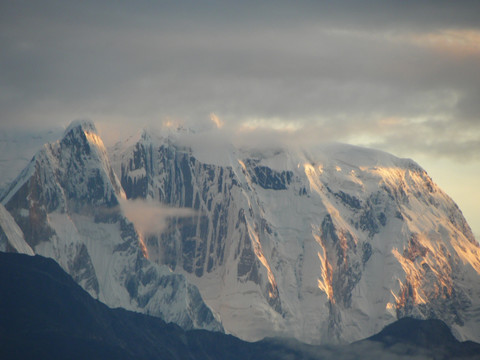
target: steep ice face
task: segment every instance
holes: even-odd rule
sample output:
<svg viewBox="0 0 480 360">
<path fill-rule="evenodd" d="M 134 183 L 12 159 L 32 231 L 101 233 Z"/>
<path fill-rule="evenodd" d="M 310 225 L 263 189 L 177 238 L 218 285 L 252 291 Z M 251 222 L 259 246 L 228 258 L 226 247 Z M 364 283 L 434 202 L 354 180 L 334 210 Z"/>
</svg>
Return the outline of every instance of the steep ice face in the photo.
<svg viewBox="0 0 480 360">
<path fill-rule="evenodd" d="M 193 208 L 197 215 L 190 219 L 173 218 L 167 232 L 146 238 L 150 259 L 184 275 L 198 287 L 208 305 L 219 315 L 226 330 L 244 339 L 253 340 L 272 335 L 292 335 L 306 342 L 352 341 L 371 335 L 399 317 L 439 318 L 447 322 L 460 339 L 480 340 L 480 249 L 460 211 L 453 201 L 437 187 L 423 169 L 411 160 L 398 158 L 382 152 L 339 144 L 323 145 L 309 151 L 294 149 L 236 149 L 226 143 L 219 148 L 204 146 L 191 135 L 150 136 L 145 133 L 133 141 L 113 149 L 111 158 L 127 198 L 153 199 L 169 206 Z"/>
<path fill-rule="evenodd" d="M 27 253 L 33 249 L 34 253 L 53 258 L 90 294 L 112 307 L 121 307 L 162 317 L 167 321 L 172 321 L 187 328 L 201 328 L 221 330 L 221 326 L 203 301 L 197 289 L 186 281 L 183 275 L 171 273 L 168 267 L 155 264 L 145 258 L 140 247 L 138 234 L 133 224 L 126 219 L 119 205 L 119 198 L 126 197 L 111 167 L 102 141 L 98 135 L 93 124 L 88 122 L 75 122 L 67 128 L 62 139 L 54 143 L 45 145 L 28 166 L 11 185 L 10 189 L 1 200 L 13 218 L 13 222 L 1 214 L 10 224 L 17 223 L 20 228 L 5 231 L 10 245 L 18 251 Z M 24 248 L 18 245 L 20 240 L 13 242 L 11 234 L 24 232 Z M 2 222 L 2 229 L 6 228 Z"/>
<path fill-rule="evenodd" d="M 16 223 L 14 219 L 1 203 L 0 206 L 0 251 L 7 252 L 12 252 L 23 253 L 29 255 L 34 255 L 34 253 L 30 246 L 25 242 L 24 236 L 22 231 Z"/>
</svg>

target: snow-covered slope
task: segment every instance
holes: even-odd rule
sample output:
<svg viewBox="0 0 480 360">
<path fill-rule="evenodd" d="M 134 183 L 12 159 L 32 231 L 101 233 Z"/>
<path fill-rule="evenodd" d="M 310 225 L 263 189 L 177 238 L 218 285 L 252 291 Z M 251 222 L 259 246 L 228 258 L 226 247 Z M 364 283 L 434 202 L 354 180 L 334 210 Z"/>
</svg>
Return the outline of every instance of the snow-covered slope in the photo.
<svg viewBox="0 0 480 360">
<path fill-rule="evenodd" d="M 137 232 L 132 223 L 126 219 L 118 202 L 125 195 L 110 165 L 103 142 L 98 135 L 93 123 L 86 121 L 76 121 L 67 128 L 61 140 L 45 145 L 11 185 L 1 200 L 3 205 L 0 209 L 1 224 L 11 247 L 3 249 L 38 254 L 53 258 L 90 294 L 112 307 L 121 307 L 159 316 L 166 320 L 175 322 L 186 328 L 202 328 L 220 330 L 221 326 L 215 319 L 209 308 L 205 305 L 196 287 L 187 282 L 183 275 L 172 273 L 167 267 L 152 263 L 144 257 Z M 21 236 L 23 231 L 25 247 L 18 246 Z M 4 214 L 5 207 L 11 213 L 10 218 Z M 18 234 L 17 241 L 12 239 L 12 233 Z"/>
<path fill-rule="evenodd" d="M 458 338 L 480 341 L 480 249 L 458 207 L 415 162 L 377 151 L 340 144 L 321 145 L 314 149 L 239 149 L 220 141 L 206 141 L 199 135 L 182 132 L 160 135 L 145 132 L 113 147 L 110 158 L 127 197 L 151 199 L 170 206 L 193 208 L 197 215 L 193 218 L 172 218 L 168 231 L 147 237 L 146 242 L 150 259 L 184 275 L 197 286 L 206 302 L 220 317 L 226 331 L 249 341 L 273 335 L 294 336 L 305 342 L 353 341 L 373 334 L 399 317 L 438 318 L 449 324 Z"/>
<path fill-rule="evenodd" d="M 25 242 L 24 236 L 22 231 L 16 223 L 14 219 L 1 203 L 0 206 L 0 251 L 7 252 L 16 252 L 25 254 L 30 255 L 34 255 L 34 253 L 30 246 Z"/>
</svg>

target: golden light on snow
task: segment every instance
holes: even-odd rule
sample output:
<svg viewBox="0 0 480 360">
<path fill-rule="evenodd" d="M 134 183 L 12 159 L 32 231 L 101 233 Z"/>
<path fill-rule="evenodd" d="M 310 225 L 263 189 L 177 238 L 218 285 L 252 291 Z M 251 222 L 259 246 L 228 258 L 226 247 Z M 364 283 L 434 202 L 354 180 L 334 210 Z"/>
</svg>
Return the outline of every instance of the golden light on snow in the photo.
<svg viewBox="0 0 480 360">
<path fill-rule="evenodd" d="M 141 250 L 145 258 L 149 259 L 149 256 L 148 249 L 145 243 L 144 237 L 142 233 L 138 232 L 139 244 L 140 244 Z"/>
<path fill-rule="evenodd" d="M 302 129 L 303 125 L 299 122 L 286 121 L 280 118 L 263 118 L 251 117 L 242 122 L 239 128 L 239 132 L 250 132 L 256 130 L 269 130 L 278 131 L 284 133 L 292 133 L 301 129 Z"/>
<path fill-rule="evenodd" d="M 321 185 L 317 183 L 318 179 L 318 176 L 316 176 L 316 172 L 314 167 L 310 164 L 305 162 L 304 166 L 304 170 L 310 184 L 310 188 L 314 190 L 318 193 L 320 194 L 322 193 L 321 189 Z"/>
<path fill-rule="evenodd" d="M 163 124 L 165 127 L 169 128 L 173 127 L 174 123 L 170 120 L 166 120 Z"/>
<path fill-rule="evenodd" d="M 224 126 L 224 121 L 221 120 L 214 112 L 210 113 L 210 119 L 216 126 L 216 127 L 220 129 L 221 128 Z"/>
<path fill-rule="evenodd" d="M 411 174 L 413 173 L 408 170 L 397 167 L 381 167 L 377 166 L 373 167 L 360 167 L 361 172 L 367 172 L 372 173 L 377 175 L 386 183 L 395 187 L 399 179 L 405 179 L 407 171 Z"/>
<path fill-rule="evenodd" d="M 320 252 L 317 253 L 321 266 L 322 275 L 322 279 L 317 279 L 317 284 L 318 288 L 324 292 L 332 303 L 335 303 L 335 300 L 333 292 L 332 281 L 332 268 L 326 257 L 324 248 L 320 238 L 318 235 L 312 234 L 316 240 L 322 247 L 323 254 Z"/>
<path fill-rule="evenodd" d="M 103 142 L 99 136 L 93 132 L 88 131 L 84 131 L 84 133 L 88 141 L 99 147 L 100 149 L 105 150 L 105 147 Z"/>
<path fill-rule="evenodd" d="M 257 234 L 250 225 L 247 225 L 249 235 L 252 240 L 253 249 L 256 256 L 261 263 L 266 269 L 269 282 L 272 288 L 269 290 L 269 297 L 273 298 L 277 295 L 270 290 L 273 289 L 277 289 L 277 286 L 275 278 L 266 258 L 265 259 L 260 241 Z"/>
<path fill-rule="evenodd" d="M 182 120 L 180 119 L 169 116 L 167 116 L 162 122 L 162 127 L 163 127 L 171 129 L 177 128 L 183 124 Z"/>
<path fill-rule="evenodd" d="M 398 307 L 404 307 L 405 304 L 408 298 L 411 296 L 415 304 L 426 304 L 425 295 L 422 290 L 422 282 L 425 280 L 420 276 L 421 272 L 417 269 L 416 264 L 407 259 L 401 254 L 399 252 L 395 247 L 392 251 L 392 253 L 399 262 L 405 272 L 406 276 L 404 283 L 399 280 L 401 289 L 399 296 L 395 296 Z M 409 294 L 410 290 L 413 293 Z"/>
</svg>

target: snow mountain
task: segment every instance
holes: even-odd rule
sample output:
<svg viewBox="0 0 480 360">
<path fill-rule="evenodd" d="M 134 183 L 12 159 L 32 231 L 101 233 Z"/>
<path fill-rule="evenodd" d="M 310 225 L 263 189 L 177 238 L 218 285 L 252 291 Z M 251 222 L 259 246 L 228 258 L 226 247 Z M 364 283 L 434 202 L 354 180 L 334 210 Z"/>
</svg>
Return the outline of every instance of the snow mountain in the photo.
<svg viewBox="0 0 480 360">
<path fill-rule="evenodd" d="M 33 253 L 55 259 L 72 278 L 93 296 L 111 307 L 120 307 L 161 317 L 167 321 L 175 322 L 186 328 L 203 328 L 211 330 L 222 330 L 221 326 L 203 301 L 197 288 L 188 282 L 183 275 L 173 273 L 165 266 L 154 264 L 144 257 L 135 226 L 124 216 L 118 201 L 125 195 L 110 165 L 104 145 L 97 132 L 93 123 L 86 121 L 78 121 L 71 124 L 59 141 L 45 145 L 11 185 L 1 200 L 3 205 L 0 209 L 0 222 L 4 235 L 0 231 L 0 248 L 29 254 Z"/>
<path fill-rule="evenodd" d="M 121 307 L 154 315 L 188 328 L 222 329 L 245 340 L 253 341 L 269 336 L 289 336 L 308 343 L 352 342 L 374 334 L 399 318 L 439 319 L 446 322 L 458 339 L 480 341 L 480 248 L 458 207 L 415 162 L 378 151 L 341 144 L 326 144 L 306 149 L 279 145 L 275 148 L 235 146 L 215 136 L 215 131 L 199 133 L 178 129 L 158 132 L 147 130 L 118 143 L 107 152 L 92 122 L 74 122 L 60 141 L 45 145 L 0 199 L 11 217 L 21 231 L 8 230 L 0 240 L 0 250 L 20 251 L 21 235 L 34 253 L 53 258 L 88 292 L 111 307 Z M 126 219 L 120 202 L 141 199 L 169 208 L 190 209 L 191 216 L 177 216 L 172 212 L 166 227 L 158 232 L 141 233 L 139 225 Z"/>
<path fill-rule="evenodd" d="M 480 248 L 457 205 L 436 185 L 422 168 L 412 160 L 398 158 L 383 152 L 341 144 L 322 145 L 313 149 L 275 148 L 239 148 L 208 135 L 171 130 L 159 135 L 148 130 L 113 147 L 111 151 L 112 164 L 128 199 L 149 199 L 168 206 L 195 209 L 195 218 L 172 218 L 167 231 L 147 237 L 146 244 L 151 261 L 169 266 L 174 272 L 183 274 L 198 287 L 207 304 L 219 316 L 226 331 L 246 340 L 257 340 L 267 336 L 293 336 L 307 343 L 351 342 L 373 334 L 397 319 L 408 316 L 422 319 L 433 318 L 445 321 L 459 339 L 480 341 Z"/>
</svg>

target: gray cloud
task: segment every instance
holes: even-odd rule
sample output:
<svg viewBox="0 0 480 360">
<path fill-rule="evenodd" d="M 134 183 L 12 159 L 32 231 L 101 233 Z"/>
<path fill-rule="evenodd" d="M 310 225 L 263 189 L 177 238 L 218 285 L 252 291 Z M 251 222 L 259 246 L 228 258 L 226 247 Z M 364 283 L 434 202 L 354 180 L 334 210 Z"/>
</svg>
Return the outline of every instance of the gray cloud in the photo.
<svg viewBox="0 0 480 360">
<path fill-rule="evenodd" d="M 111 142 L 146 125 L 172 120 L 193 127 L 211 126 L 209 114 L 213 113 L 225 124 L 222 128 L 204 136 L 221 136 L 225 139 L 246 145 L 304 144 L 335 140 L 376 147 L 405 157 L 429 159 L 445 158 L 453 165 L 462 161 L 475 170 L 480 162 L 480 1 L 408 0 L 274 1 L 158 1 L 112 2 L 55 0 L 35 1 L 0 1 L 0 132 L 19 127 L 34 129 L 65 126 L 73 119 L 90 118 L 98 124 L 103 138 Z M 477 216 L 478 197 L 457 192 L 463 199 L 462 208 L 470 208 L 472 218 Z M 473 172 L 465 175 L 474 180 L 478 175 Z"/>
<path fill-rule="evenodd" d="M 0 100 L 2 125 L 59 124 L 80 117 L 90 117 L 96 121 L 117 126 L 161 121 L 169 117 L 179 118 L 188 123 L 204 121 L 212 111 L 227 123 L 226 129 L 236 129 L 246 122 L 259 121 L 265 129 L 267 124 L 303 127 L 299 132 L 329 134 L 329 140 L 352 140 L 377 145 L 387 150 L 402 150 L 402 146 L 418 151 L 457 156 L 460 152 L 473 159 L 478 153 L 480 101 L 480 52 L 472 39 L 471 49 L 447 47 L 441 42 L 444 29 L 480 31 L 477 17 L 480 7 L 479 2 L 421 1 L 365 1 L 271 3 L 208 1 L 199 5 L 195 2 L 140 2 L 109 5 L 92 2 L 47 1 L 42 3 L 17 1 L 1 3 L 0 22 L 2 52 L 0 56 Z M 445 134 L 445 128 L 460 134 L 470 133 L 474 135 L 453 137 Z M 399 124 L 386 126 L 384 119 L 396 119 Z M 441 128 L 425 124 L 438 124 L 438 118 L 445 123 Z M 264 128 L 258 138 L 263 139 Z"/>
</svg>

